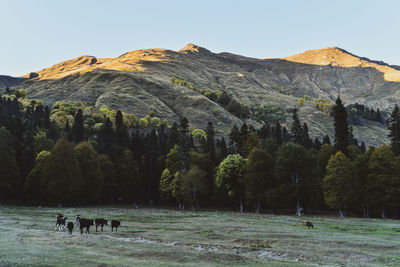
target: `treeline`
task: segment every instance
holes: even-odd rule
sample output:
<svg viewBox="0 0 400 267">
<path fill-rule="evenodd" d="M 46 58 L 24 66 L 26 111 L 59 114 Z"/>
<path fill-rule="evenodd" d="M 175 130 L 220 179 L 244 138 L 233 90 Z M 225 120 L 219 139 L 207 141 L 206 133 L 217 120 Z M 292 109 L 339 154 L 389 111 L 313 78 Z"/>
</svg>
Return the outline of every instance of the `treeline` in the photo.
<svg viewBox="0 0 400 267">
<path fill-rule="evenodd" d="M 400 112 L 397 105 L 391 114 L 388 123 L 393 146 L 367 147 L 355 139 L 348 121 L 348 113 L 339 98 L 333 108 L 335 139 L 332 145 L 329 137 L 310 139 L 307 123 L 300 123 L 296 110 L 292 110 L 292 123 L 288 129 L 277 120 L 273 123 L 265 123 L 261 129 L 255 129 L 244 124 L 239 127 L 233 126 L 228 138 L 216 138 L 213 125 L 210 121 L 204 130 L 191 128 L 186 117 L 169 127 L 167 123 L 155 123 L 153 127 L 146 131 L 120 111 L 104 111 L 101 119 L 97 113 L 86 113 L 82 106 L 77 105 L 72 117 L 65 120 L 61 113 L 72 106 L 66 104 L 62 109 L 59 103 L 51 110 L 39 101 L 27 101 L 22 98 L 0 97 L 0 201 L 14 201 L 35 204 L 63 204 L 72 205 L 106 203 L 155 203 L 190 208 L 221 206 L 256 211 L 266 210 L 302 213 L 336 208 L 341 216 L 350 213 L 367 216 L 399 217 L 400 213 L 400 157 Z M 154 114 L 149 114 L 149 121 Z"/>
<path fill-rule="evenodd" d="M 385 122 L 384 118 L 385 114 L 381 114 L 380 109 L 376 109 L 376 112 L 373 108 L 369 108 L 361 104 L 355 103 L 357 104 L 351 104 L 345 107 L 349 114 L 349 122 L 354 125 L 361 125 L 362 123 L 362 119 L 374 121 L 384 124 Z"/>
</svg>

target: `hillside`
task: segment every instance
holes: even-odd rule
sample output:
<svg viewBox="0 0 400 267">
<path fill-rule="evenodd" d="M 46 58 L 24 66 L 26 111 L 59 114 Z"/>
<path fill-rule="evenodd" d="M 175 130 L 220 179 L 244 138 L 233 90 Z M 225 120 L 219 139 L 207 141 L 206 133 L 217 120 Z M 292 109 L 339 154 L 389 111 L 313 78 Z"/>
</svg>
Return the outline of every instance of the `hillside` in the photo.
<svg viewBox="0 0 400 267">
<path fill-rule="evenodd" d="M 5 88 L 15 86 L 21 83 L 27 79 L 23 78 L 18 78 L 5 75 L 0 75 L 0 90 L 2 89 L 4 90 Z"/>
<path fill-rule="evenodd" d="M 296 106 L 300 108 L 300 117 L 308 123 L 312 137 L 332 134 L 333 119 L 321 110 L 316 109 L 311 99 L 326 98 L 332 101 L 340 94 L 345 104 L 353 104 L 357 103 L 386 112 L 400 100 L 400 71 L 384 63 L 358 57 L 349 53 L 342 49 L 333 47 L 308 51 L 298 55 L 279 59 L 256 59 L 228 53 L 213 53 L 207 49 L 189 44 L 178 51 L 162 49 L 146 49 L 129 52 L 118 57 L 101 59 L 91 56 L 82 56 L 30 74 L 26 77 L 31 77 L 14 88 L 22 88 L 28 91 L 29 97 L 42 99 L 49 105 L 59 100 L 83 102 L 98 107 L 104 105 L 143 117 L 153 108 L 160 118 L 173 121 L 185 116 L 196 128 L 205 128 L 207 121 L 213 121 L 219 135 L 225 135 L 234 124 L 240 124 L 244 121 L 257 127 L 261 125 L 259 118 L 253 113 L 262 105 L 280 105 L 290 117 L 290 109 Z M 380 123 L 364 119 L 362 125 L 353 125 L 355 136 L 369 144 L 375 145 L 388 142 L 386 126 Z M 227 107 L 210 97 L 206 97 L 204 91 L 225 93 L 242 105 L 250 108 L 250 116 L 244 118 L 228 111 Z M 306 96 L 306 100 L 303 106 L 299 107 L 297 100 Z M 171 78 L 184 82 L 172 82 Z"/>
</svg>

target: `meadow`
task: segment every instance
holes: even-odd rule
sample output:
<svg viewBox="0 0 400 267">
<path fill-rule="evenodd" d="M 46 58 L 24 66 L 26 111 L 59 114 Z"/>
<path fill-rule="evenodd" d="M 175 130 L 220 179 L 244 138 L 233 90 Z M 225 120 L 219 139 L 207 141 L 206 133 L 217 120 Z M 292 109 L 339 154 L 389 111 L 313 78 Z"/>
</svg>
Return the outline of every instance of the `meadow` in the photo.
<svg viewBox="0 0 400 267">
<path fill-rule="evenodd" d="M 230 266 L 400 266 L 400 221 L 387 219 L 359 218 L 341 218 L 333 216 L 306 216 L 299 218 L 294 216 L 270 215 L 221 211 L 180 211 L 164 208 L 117 206 L 103 206 L 76 208 L 47 208 L 10 206 L 0 205 L 0 266 Z M 111 232 L 110 225 L 105 226 L 103 232 L 95 232 L 95 227 L 91 228 L 91 234 L 81 234 L 76 227 L 72 235 L 54 230 L 57 212 L 62 213 L 75 223 L 76 214 L 89 218 L 122 219 L 122 225 L 117 232 Z M 314 223 L 315 228 L 310 230 L 302 225 L 302 221 L 307 219 Z"/>
</svg>

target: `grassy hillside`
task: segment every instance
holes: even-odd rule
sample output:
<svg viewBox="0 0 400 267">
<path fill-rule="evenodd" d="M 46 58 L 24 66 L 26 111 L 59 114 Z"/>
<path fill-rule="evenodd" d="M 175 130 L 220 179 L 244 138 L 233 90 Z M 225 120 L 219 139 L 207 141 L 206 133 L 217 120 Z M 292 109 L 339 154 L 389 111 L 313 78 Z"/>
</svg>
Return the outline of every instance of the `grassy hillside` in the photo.
<svg viewBox="0 0 400 267">
<path fill-rule="evenodd" d="M 288 114 L 291 108 L 298 107 L 298 99 L 303 97 L 327 99 L 333 102 L 339 94 L 346 104 L 353 104 L 357 103 L 386 112 L 400 100 L 400 84 L 397 79 L 400 71 L 382 63 L 357 57 L 341 49 L 331 48 L 309 51 L 296 56 L 280 59 L 255 59 L 227 53 L 216 54 L 195 45 L 191 44 L 178 51 L 162 49 L 148 49 L 133 51 L 116 58 L 98 59 L 92 56 L 83 56 L 57 64 L 51 67 L 29 75 L 32 79 L 16 86 L 27 90 L 30 98 L 41 98 L 49 105 L 60 100 L 89 103 L 97 108 L 104 105 L 143 117 L 153 108 L 162 119 L 176 120 L 185 116 L 197 128 L 204 128 L 208 121 L 213 121 L 219 135 L 226 135 L 233 124 L 240 124 L 244 121 L 257 127 L 261 122 L 254 113 L 259 107 L 270 104 L 280 105 Z M 332 119 L 323 112 L 313 107 L 313 103 L 305 103 L 300 114 L 310 126 L 310 132 L 313 137 L 332 134 Z M 366 120 L 362 125 L 354 125 L 355 136 L 367 144 L 377 145 L 388 142 L 386 126 Z M 229 105 L 224 105 L 204 92 L 229 95 L 230 99 L 250 111 L 249 116 L 243 117 L 229 109 Z M 175 78 L 189 82 L 192 87 L 172 82 Z"/>
<path fill-rule="evenodd" d="M 289 216 L 242 214 L 234 212 L 212 212 L 208 211 L 186 212 L 165 209 L 120 207 L 57 208 L 44 208 L 0 206 L 0 266 L 73 266 L 219 266 L 371 266 L 398 266 L 400 262 L 398 252 L 400 248 L 400 230 L 398 221 L 385 219 L 341 218 L 330 216 L 308 216 L 304 218 Z M 110 226 L 106 226 L 103 232 L 86 234 L 81 235 L 76 229 L 72 234 L 54 231 L 55 217 L 59 211 L 74 221 L 77 214 L 90 218 L 122 219 L 122 227 L 116 232 L 111 232 Z M 308 229 L 302 226 L 302 219 L 310 219 L 315 225 L 315 229 Z"/>
</svg>

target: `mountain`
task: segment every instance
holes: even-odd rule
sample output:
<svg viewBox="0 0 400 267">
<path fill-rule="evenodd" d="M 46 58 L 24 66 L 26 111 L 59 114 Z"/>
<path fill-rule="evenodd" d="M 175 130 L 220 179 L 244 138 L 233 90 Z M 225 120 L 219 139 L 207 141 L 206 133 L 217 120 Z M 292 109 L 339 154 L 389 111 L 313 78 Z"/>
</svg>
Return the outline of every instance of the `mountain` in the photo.
<svg viewBox="0 0 400 267">
<path fill-rule="evenodd" d="M 105 105 L 113 109 L 120 109 L 128 113 L 133 113 L 139 118 L 144 116 L 153 108 L 159 118 L 174 121 L 186 116 L 194 127 L 205 128 L 207 121 L 212 121 L 219 135 L 226 135 L 234 124 L 240 125 L 243 121 L 256 127 L 261 127 L 261 122 L 256 111 L 263 106 L 280 106 L 287 115 L 290 124 L 290 110 L 295 107 L 299 108 L 300 118 L 308 123 L 311 136 L 316 137 L 333 134 L 333 121 L 327 112 L 316 108 L 314 104 L 322 99 L 328 104 L 332 104 L 339 94 L 346 105 L 358 103 L 370 108 L 379 109 L 384 114 L 390 110 L 392 106 L 400 101 L 400 73 L 398 67 L 356 56 L 342 49 L 334 47 L 307 51 L 297 55 L 284 58 L 266 59 L 258 59 L 227 53 L 215 53 L 193 44 L 189 44 L 177 52 L 165 49 L 147 49 L 132 51 L 115 58 L 98 58 L 85 55 L 27 75 L 24 81 L 14 88 L 23 88 L 28 91 L 28 97 L 42 99 L 49 105 L 59 100 L 83 102 L 98 107 Z M 355 136 L 369 144 L 377 145 L 388 142 L 386 125 L 372 120 L 364 119 L 353 127 Z M 251 108 L 250 116 L 245 119 L 220 102 L 209 96 L 205 91 L 224 93 L 241 105 Z M 299 107 L 298 98 L 306 98 L 305 104 Z"/>
<path fill-rule="evenodd" d="M 10 76 L 4 75 L 0 75 L 0 89 L 5 89 L 5 88 L 14 86 L 18 85 L 27 79 L 25 78 L 18 78 Z"/>
</svg>

